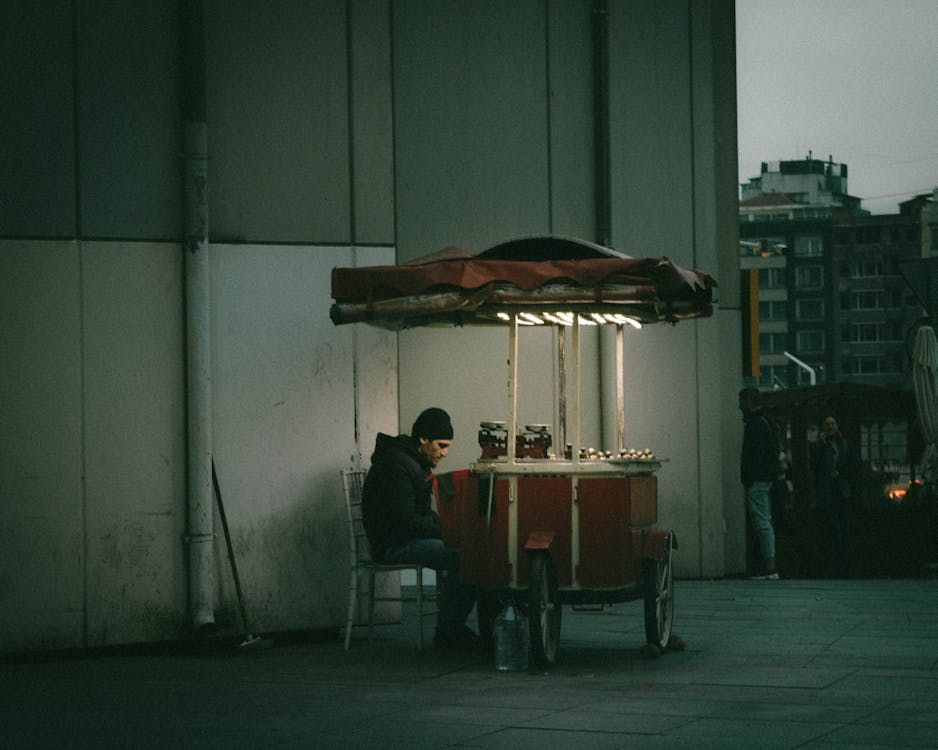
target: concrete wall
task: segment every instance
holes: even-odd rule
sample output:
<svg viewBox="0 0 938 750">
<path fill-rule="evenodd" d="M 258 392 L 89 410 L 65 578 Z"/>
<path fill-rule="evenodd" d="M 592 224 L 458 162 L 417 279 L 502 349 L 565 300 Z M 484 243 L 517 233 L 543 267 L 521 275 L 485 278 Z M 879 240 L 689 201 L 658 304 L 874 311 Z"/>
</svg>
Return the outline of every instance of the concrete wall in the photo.
<svg viewBox="0 0 938 750">
<path fill-rule="evenodd" d="M 84 535 L 83 478 L 84 474 L 82 357 L 80 262 L 75 243 L 48 241 L 24 243 L 4 241 L 0 246 L 0 397 L 2 408 L 0 423 L 0 469 L 2 502 L 0 506 L 0 631 L 5 649 L 18 650 L 40 644 L 52 647 L 73 645 L 83 631 Z"/>
<path fill-rule="evenodd" d="M 505 406 L 507 333 L 469 329 L 408 331 L 397 336 L 363 326 L 333 327 L 328 319 L 330 270 L 337 265 L 393 263 L 455 244 L 478 250 L 518 235 L 549 232 L 596 239 L 591 2 L 552 0 L 275 1 L 206 0 L 205 59 L 211 250 L 214 454 L 253 631 L 334 627 L 344 620 L 347 548 L 338 469 L 368 461 L 376 431 L 406 430 L 420 409 L 434 402 L 452 411 L 458 434 L 447 468 L 465 466 L 477 457 L 477 421 L 501 417 Z M 163 640 L 188 634 L 187 603 L 183 202 L 180 155 L 186 61 L 180 54 L 181 7 L 173 0 L 12 1 L 0 8 L 0 175 L 5 183 L 0 218 L 0 650 L 16 651 Z M 736 248 L 732 2 L 609 2 L 612 246 L 636 254 L 663 254 L 731 280 Z M 628 334 L 627 429 L 631 440 L 671 458 L 661 475 L 661 521 L 679 534 L 679 575 L 717 575 L 738 569 L 740 541 L 722 533 L 736 505 L 738 306 L 729 283 L 715 318 Z M 539 331 L 521 336 L 521 419 L 556 424 L 555 332 Z M 609 338 L 589 331 L 583 338 L 584 443 L 609 444 Z M 216 517 L 216 618 L 222 626 L 240 627 L 220 525 Z"/>
<path fill-rule="evenodd" d="M 4 651 L 134 642 L 182 636 L 186 630 L 184 357 L 181 252 L 178 245 L 153 243 L 1 241 L 0 246 L 0 297 L 2 304 L 3 501 L 0 510 L 0 613 Z M 252 627 L 257 630 L 326 627 L 344 619 L 348 546 L 338 469 L 359 462 L 356 426 L 365 433 L 397 429 L 396 338 L 371 328 L 353 334 L 329 322 L 329 267 L 355 263 L 348 248 L 213 245 L 212 250 L 215 459 Z M 221 527 L 217 520 L 218 623 L 240 627 Z M 393 248 L 358 249 L 357 263 L 393 263 Z M 353 365 L 362 394 L 353 396 Z"/>
</svg>

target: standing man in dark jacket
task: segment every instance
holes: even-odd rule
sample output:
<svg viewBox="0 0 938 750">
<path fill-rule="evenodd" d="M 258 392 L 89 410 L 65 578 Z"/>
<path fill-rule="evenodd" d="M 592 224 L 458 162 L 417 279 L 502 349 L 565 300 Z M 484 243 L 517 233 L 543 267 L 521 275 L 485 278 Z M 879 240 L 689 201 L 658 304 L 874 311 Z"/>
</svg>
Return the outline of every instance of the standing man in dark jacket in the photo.
<svg viewBox="0 0 938 750">
<path fill-rule="evenodd" d="M 846 440 L 840 432 L 837 418 L 828 414 L 820 421 L 818 440 L 809 444 L 809 463 L 813 474 L 816 505 L 823 519 L 822 554 L 831 554 L 835 573 L 839 578 L 849 578 L 849 530 L 853 504 L 852 479 L 855 468 L 854 457 Z"/>
<path fill-rule="evenodd" d="M 770 491 L 777 476 L 779 447 L 774 428 L 768 416 L 763 413 L 760 393 L 756 388 L 748 387 L 739 392 L 739 407 L 743 414 L 744 428 L 741 462 L 741 480 L 745 490 L 746 507 L 753 528 L 758 539 L 764 567 L 750 577 L 761 580 L 777 580 L 778 576 L 775 565 L 775 538 L 772 520 Z"/>
<path fill-rule="evenodd" d="M 464 624 L 475 603 L 475 590 L 459 582 L 459 550 L 443 545 L 439 517 L 432 507 L 433 493 L 432 470 L 447 454 L 454 435 L 450 417 L 442 408 L 427 408 L 418 416 L 409 435 L 390 436 L 379 432 L 363 490 L 363 520 L 374 560 L 391 563 L 404 562 L 418 563 L 437 571 L 440 596 L 438 620 L 434 644 L 441 647 L 473 646 L 479 638 Z"/>
</svg>

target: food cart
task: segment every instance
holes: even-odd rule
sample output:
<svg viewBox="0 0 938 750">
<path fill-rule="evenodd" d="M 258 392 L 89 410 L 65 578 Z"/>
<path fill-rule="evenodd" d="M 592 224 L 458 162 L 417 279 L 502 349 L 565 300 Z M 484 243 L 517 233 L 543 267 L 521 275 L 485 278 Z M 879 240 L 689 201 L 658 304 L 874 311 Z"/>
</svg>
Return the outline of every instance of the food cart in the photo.
<svg viewBox="0 0 938 750">
<path fill-rule="evenodd" d="M 333 270 L 333 323 L 366 322 L 393 330 L 420 325 L 496 325 L 508 330 L 508 386 L 506 419 L 479 422 L 480 458 L 469 468 L 441 477 L 439 494 L 444 541 L 461 549 L 461 577 L 479 588 L 487 601 L 513 601 L 528 615 L 531 661 L 542 668 L 555 662 L 563 605 L 602 605 L 642 599 L 646 639 L 656 649 L 669 645 L 674 608 L 672 554 L 677 545 L 673 532 L 657 528 L 657 474 L 664 461 L 649 449 L 632 449 L 624 445 L 623 327 L 709 316 L 714 279 L 702 272 L 685 269 L 665 258 L 631 258 L 582 240 L 553 237 L 531 237 L 504 243 L 476 255 L 454 247 L 398 266 Z M 617 443 L 614 451 L 580 448 L 580 328 L 597 325 L 613 325 L 616 333 L 616 391 Z M 560 381 L 556 441 L 550 424 L 518 424 L 518 337 L 523 328 L 555 325 Z"/>
</svg>

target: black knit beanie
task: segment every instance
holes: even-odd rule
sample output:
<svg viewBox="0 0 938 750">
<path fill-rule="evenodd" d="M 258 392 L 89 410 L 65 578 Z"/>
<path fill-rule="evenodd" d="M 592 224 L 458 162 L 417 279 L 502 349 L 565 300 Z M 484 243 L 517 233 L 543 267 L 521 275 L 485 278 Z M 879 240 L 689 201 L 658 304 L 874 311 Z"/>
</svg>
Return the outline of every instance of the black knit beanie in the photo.
<svg viewBox="0 0 938 750">
<path fill-rule="evenodd" d="M 440 408 L 432 407 L 423 411 L 417 418 L 412 427 L 411 436 L 416 439 L 422 437 L 431 440 L 453 440 L 454 433 L 450 418 L 447 412 Z"/>
</svg>

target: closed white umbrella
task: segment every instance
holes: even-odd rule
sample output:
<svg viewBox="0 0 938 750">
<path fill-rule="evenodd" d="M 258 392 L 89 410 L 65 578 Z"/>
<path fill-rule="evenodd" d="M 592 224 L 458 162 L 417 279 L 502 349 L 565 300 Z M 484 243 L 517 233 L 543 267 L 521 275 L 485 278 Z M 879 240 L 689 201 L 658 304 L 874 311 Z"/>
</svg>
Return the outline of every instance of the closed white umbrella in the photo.
<svg viewBox="0 0 938 750">
<path fill-rule="evenodd" d="M 921 472 L 926 481 L 934 484 L 938 478 L 938 342 L 934 329 L 929 326 L 922 326 L 916 333 L 913 351 L 913 384 L 921 430 L 925 441 L 925 446 L 921 463 Z"/>
</svg>

